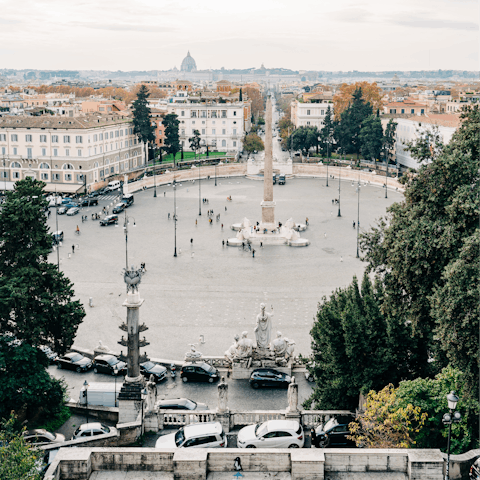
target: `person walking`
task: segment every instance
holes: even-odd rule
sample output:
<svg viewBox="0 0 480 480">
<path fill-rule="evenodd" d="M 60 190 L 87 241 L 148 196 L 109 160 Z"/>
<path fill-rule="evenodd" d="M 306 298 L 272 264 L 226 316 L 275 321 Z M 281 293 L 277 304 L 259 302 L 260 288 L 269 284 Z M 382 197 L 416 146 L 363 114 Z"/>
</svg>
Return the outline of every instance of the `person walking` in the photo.
<svg viewBox="0 0 480 480">
<path fill-rule="evenodd" d="M 197 226 L 198 223 L 197 220 L 196 218 L 195 225 Z"/>
<path fill-rule="evenodd" d="M 225 213 L 227 211 L 227 207 L 225 205 Z"/>
<path fill-rule="evenodd" d="M 74 255 L 75 251 L 75 246 L 76 245 L 72 244 L 72 252 Z"/>
<path fill-rule="evenodd" d="M 166 195 L 166 191 L 164 191 L 164 198 Z"/>
<path fill-rule="evenodd" d="M 192 237 L 190 241 L 191 245 L 193 245 L 193 239 Z"/>
<path fill-rule="evenodd" d="M 252 256 L 254 259 L 255 255 L 255 249 L 253 249 L 252 252 Z"/>
<path fill-rule="evenodd" d="M 170 213 L 168 213 L 168 219 L 170 219 Z"/>
<path fill-rule="evenodd" d="M 221 225 L 221 229 L 223 230 L 223 222 Z"/>
<path fill-rule="evenodd" d="M 309 224 L 309 220 L 307 216 L 306 221 L 306 226 L 310 225 Z"/>
<path fill-rule="evenodd" d="M 353 221 L 353 227 L 355 230 L 356 223 L 357 222 Z"/>
<path fill-rule="evenodd" d="M 222 240 L 222 247 L 226 246 L 225 245 L 225 240 Z"/>
</svg>

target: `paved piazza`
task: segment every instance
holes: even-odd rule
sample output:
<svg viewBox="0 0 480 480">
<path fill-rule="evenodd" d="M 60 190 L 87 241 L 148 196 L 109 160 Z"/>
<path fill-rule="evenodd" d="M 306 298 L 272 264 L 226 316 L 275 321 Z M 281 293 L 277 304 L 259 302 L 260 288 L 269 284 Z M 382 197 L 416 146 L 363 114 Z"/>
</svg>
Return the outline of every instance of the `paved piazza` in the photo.
<svg viewBox="0 0 480 480">
<path fill-rule="evenodd" d="M 338 197 L 338 181 L 330 178 L 328 189 L 323 178 L 288 179 L 286 185 L 275 185 L 276 220 L 284 222 L 290 217 L 302 224 L 308 216 L 310 227 L 301 234 L 310 240 L 310 246 L 303 248 L 276 246 L 257 248 L 255 257 L 239 248 L 222 247 L 222 240 L 235 235 L 229 226 L 247 217 L 252 221 L 260 221 L 263 182 L 242 178 L 220 178 L 216 188 L 213 179 L 201 182 L 201 196 L 209 199 L 209 205 L 202 204 L 202 215 L 198 216 L 199 204 L 198 182 L 185 182 L 177 189 L 177 259 L 174 255 L 174 233 L 173 210 L 173 192 L 171 186 L 157 186 L 158 198 L 153 198 L 153 190 L 135 193 L 135 204 L 126 210 L 130 220 L 128 240 L 129 265 L 146 262 L 147 271 L 142 280 L 140 291 L 145 301 L 140 311 L 140 321 L 149 325 L 145 335 L 150 344 L 146 349 L 150 357 L 181 360 L 190 343 L 198 343 L 201 334 L 206 342 L 198 348 L 206 355 L 221 355 L 231 344 L 235 334 L 247 329 L 251 338 L 261 301 L 275 311 L 273 329 L 296 341 L 296 352 L 306 354 L 310 351 L 309 332 L 321 297 L 350 282 L 354 274 L 361 276 L 366 265 L 356 258 L 356 232 L 351 224 L 357 217 L 357 188 L 345 180 L 341 185 L 341 217 L 337 217 L 337 205 L 332 205 L 332 198 Z M 75 346 L 92 349 L 101 341 L 116 352 L 121 348 L 117 343 L 123 333 L 117 328 L 127 315 L 122 304 L 126 296 L 122 273 L 125 263 L 124 214 L 119 214 L 119 226 L 100 227 L 97 220 L 81 224 L 81 214 L 74 217 L 58 216 L 59 228 L 65 232 L 65 241 L 60 250 L 60 267 L 74 283 L 75 293 L 85 306 L 87 315 L 77 334 Z M 360 196 L 360 217 L 362 230 L 383 214 L 387 205 L 402 198 L 402 194 L 390 190 L 388 199 L 384 199 L 384 188 L 362 185 Z M 81 213 L 90 215 L 112 202 L 112 197 L 100 201 L 98 207 L 85 208 Z M 209 209 L 221 214 L 220 221 L 209 224 L 207 213 Z M 54 209 L 48 223 L 55 230 L 55 214 Z M 80 236 L 73 235 L 77 223 L 82 231 Z M 68 259 L 72 244 L 76 244 L 75 253 Z M 56 252 L 52 252 L 50 260 L 56 263 Z M 93 308 L 88 307 L 90 296 L 93 300 Z M 233 200 L 227 203 L 229 194 Z"/>
</svg>

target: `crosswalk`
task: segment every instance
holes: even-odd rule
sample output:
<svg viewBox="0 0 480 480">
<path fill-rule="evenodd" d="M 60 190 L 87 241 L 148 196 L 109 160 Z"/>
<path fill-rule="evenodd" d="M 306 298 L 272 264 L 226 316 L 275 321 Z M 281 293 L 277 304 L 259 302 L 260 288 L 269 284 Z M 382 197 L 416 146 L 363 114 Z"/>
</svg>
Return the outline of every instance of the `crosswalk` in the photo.
<svg viewBox="0 0 480 480">
<path fill-rule="evenodd" d="M 111 194 L 113 195 L 103 195 L 98 197 L 99 200 L 115 200 L 121 198 L 117 195 Z"/>
</svg>

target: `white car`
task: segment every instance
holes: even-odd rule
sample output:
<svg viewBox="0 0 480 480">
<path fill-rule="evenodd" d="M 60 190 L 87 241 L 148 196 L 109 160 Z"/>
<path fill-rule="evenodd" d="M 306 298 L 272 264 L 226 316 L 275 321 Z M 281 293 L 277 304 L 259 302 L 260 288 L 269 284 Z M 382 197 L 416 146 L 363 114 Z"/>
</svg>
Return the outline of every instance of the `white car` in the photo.
<svg viewBox="0 0 480 480">
<path fill-rule="evenodd" d="M 75 431 L 72 440 L 80 438 L 87 438 L 104 434 L 111 433 L 117 433 L 117 429 L 113 427 L 109 427 L 98 422 L 90 423 L 80 425 Z"/>
<path fill-rule="evenodd" d="M 159 437 L 155 445 L 156 448 L 227 448 L 227 437 L 220 422 L 211 422 L 209 423 L 200 423 L 190 424 L 181 428 L 175 433 L 169 434 Z"/>
<path fill-rule="evenodd" d="M 304 444 L 304 435 L 302 427 L 297 421 L 289 420 L 270 420 L 266 422 L 247 426 L 241 429 L 238 434 L 237 441 L 238 448 L 303 448 Z"/>
<path fill-rule="evenodd" d="M 73 207 L 69 209 L 66 214 L 68 215 L 66 216 L 71 216 L 75 215 L 79 213 L 79 208 L 77 207 Z"/>
</svg>

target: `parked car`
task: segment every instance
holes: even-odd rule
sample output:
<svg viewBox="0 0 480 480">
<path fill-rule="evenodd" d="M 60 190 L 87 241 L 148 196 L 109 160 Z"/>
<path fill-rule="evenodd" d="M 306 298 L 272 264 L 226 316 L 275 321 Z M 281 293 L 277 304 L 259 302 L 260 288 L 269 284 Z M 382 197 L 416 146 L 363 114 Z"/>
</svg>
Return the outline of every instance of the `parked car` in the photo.
<svg viewBox="0 0 480 480">
<path fill-rule="evenodd" d="M 207 410 L 210 408 L 206 404 L 198 402 L 198 403 L 186 398 L 174 398 L 170 399 L 160 400 L 157 404 L 159 408 L 169 410 Z"/>
<path fill-rule="evenodd" d="M 95 190 L 93 191 L 88 194 L 88 198 L 92 198 L 93 199 L 99 196 L 100 194 L 100 190 Z"/>
<path fill-rule="evenodd" d="M 117 433 L 117 429 L 114 427 L 109 427 L 98 422 L 90 423 L 81 425 L 76 429 L 73 435 L 72 440 L 80 438 L 96 436 L 109 433 Z"/>
<path fill-rule="evenodd" d="M 110 181 L 106 188 L 106 192 L 111 191 L 113 191 L 119 189 L 121 186 L 122 185 L 120 181 L 116 180 L 117 181 Z"/>
<path fill-rule="evenodd" d="M 67 212 L 68 208 L 64 206 L 63 206 L 59 208 L 58 207 L 58 212 L 56 212 L 60 215 L 65 214 Z"/>
<path fill-rule="evenodd" d="M 59 369 L 63 368 L 77 371 L 78 373 L 89 370 L 93 364 L 91 359 L 80 354 L 76 352 L 71 352 L 57 358 L 56 363 Z"/>
<path fill-rule="evenodd" d="M 116 215 L 108 215 L 110 216 L 106 216 L 104 219 L 100 220 L 99 224 L 102 226 L 105 226 L 118 223 L 118 216 Z"/>
<path fill-rule="evenodd" d="M 122 199 L 122 202 L 126 204 L 126 208 L 130 206 L 134 203 L 134 198 L 133 194 L 125 194 Z"/>
<path fill-rule="evenodd" d="M 220 422 L 209 422 L 207 423 L 199 423 L 187 425 L 181 428 L 175 433 L 164 435 L 159 437 L 155 445 L 156 448 L 227 448 L 227 437 Z"/>
<path fill-rule="evenodd" d="M 356 445 L 354 441 L 347 438 L 351 434 L 348 426 L 351 421 L 353 421 L 353 417 L 337 417 L 329 420 L 325 425 L 321 424 L 315 429 L 315 439 L 313 443 L 317 448 L 336 447 L 355 447 Z"/>
<path fill-rule="evenodd" d="M 480 480 L 480 459 L 479 457 L 473 464 L 470 469 L 469 476 L 470 480 Z"/>
<path fill-rule="evenodd" d="M 48 432 L 47 430 L 43 429 L 35 429 L 31 430 L 25 431 L 22 434 L 25 441 L 30 444 L 35 446 L 44 445 L 48 445 L 54 443 L 59 443 L 65 441 L 65 436 L 61 434 Z"/>
<path fill-rule="evenodd" d="M 73 202 L 73 199 L 70 197 L 65 197 L 61 200 L 61 204 L 64 205 L 68 204 L 69 203 Z"/>
<path fill-rule="evenodd" d="M 254 370 L 251 374 L 249 382 L 251 386 L 256 389 L 260 387 L 280 387 L 287 388 L 291 381 L 291 377 L 288 375 L 271 368 L 262 368 Z"/>
<path fill-rule="evenodd" d="M 73 216 L 79 213 L 79 211 L 80 211 L 78 207 L 71 207 L 67 212 L 67 216 Z"/>
<path fill-rule="evenodd" d="M 89 196 L 82 199 L 80 203 L 80 206 L 85 207 L 85 206 L 98 205 L 98 199 L 93 197 L 91 197 Z"/>
<path fill-rule="evenodd" d="M 212 383 L 219 380 L 219 375 L 217 369 L 214 367 L 205 363 L 190 363 L 183 365 L 180 374 L 183 382 L 185 383 L 189 381 L 203 381 L 207 382 Z"/>
<path fill-rule="evenodd" d="M 107 355 L 99 355 L 94 358 L 93 363 L 93 368 L 95 373 L 104 373 L 114 375 L 126 375 L 127 371 L 127 365 L 125 362 L 121 361 L 115 356 L 106 354 Z"/>
<path fill-rule="evenodd" d="M 126 206 L 127 205 L 123 202 L 119 202 L 121 203 L 116 204 L 114 208 L 113 209 L 113 213 L 117 214 L 120 213 L 125 210 Z"/>
<path fill-rule="evenodd" d="M 162 380 L 166 377 L 167 369 L 163 366 L 150 361 L 148 361 L 140 364 L 140 373 L 149 379 L 152 374 L 157 382 Z"/>
<path fill-rule="evenodd" d="M 61 206 L 67 208 L 67 211 L 72 208 L 78 207 L 78 204 L 74 202 L 71 202 L 64 204 Z"/>
<path fill-rule="evenodd" d="M 238 434 L 237 441 L 238 448 L 302 448 L 304 445 L 304 435 L 302 427 L 297 421 L 289 420 L 270 420 L 265 422 L 247 426 L 241 429 Z"/>
<path fill-rule="evenodd" d="M 58 356 L 50 347 L 45 345 L 42 345 L 39 347 L 42 352 L 46 355 L 48 359 L 50 364 L 51 364 L 55 363 L 58 357 Z"/>
</svg>

